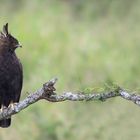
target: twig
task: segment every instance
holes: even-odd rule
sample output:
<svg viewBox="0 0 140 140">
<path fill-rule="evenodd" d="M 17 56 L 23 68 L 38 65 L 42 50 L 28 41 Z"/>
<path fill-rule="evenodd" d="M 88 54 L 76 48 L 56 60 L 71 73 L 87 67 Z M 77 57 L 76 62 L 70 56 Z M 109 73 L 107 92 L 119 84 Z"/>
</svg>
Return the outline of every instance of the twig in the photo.
<svg viewBox="0 0 140 140">
<path fill-rule="evenodd" d="M 68 100 L 71 101 L 92 101 L 97 100 L 104 101 L 110 98 L 116 97 L 118 96 L 122 97 L 122 98 L 133 102 L 139 106 L 140 106 L 140 96 L 135 94 L 131 94 L 124 90 L 120 88 L 119 88 L 116 90 L 105 93 L 100 93 L 96 94 L 94 93 L 90 94 L 86 94 L 82 92 L 78 93 L 68 92 L 66 92 L 61 95 L 57 95 L 54 91 L 55 91 L 55 87 L 54 86 L 57 80 L 57 78 L 55 78 L 51 80 L 44 84 L 42 88 L 33 93 L 28 96 L 23 100 L 18 103 L 13 105 L 14 106 L 9 106 L 8 108 L 4 108 L 2 112 L 0 114 L 0 120 L 4 118 L 6 118 L 13 115 L 18 113 L 22 110 L 26 108 L 32 104 L 40 100 L 44 99 L 50 102 L 60 102 Z"/>
</svg>

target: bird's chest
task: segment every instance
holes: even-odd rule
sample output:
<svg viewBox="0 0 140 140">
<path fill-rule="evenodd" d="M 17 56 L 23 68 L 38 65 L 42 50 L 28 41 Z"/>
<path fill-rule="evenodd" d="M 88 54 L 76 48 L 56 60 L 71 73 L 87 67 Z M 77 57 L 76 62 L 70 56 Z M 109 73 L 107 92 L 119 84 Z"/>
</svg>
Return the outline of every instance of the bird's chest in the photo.
<svg viewBox="0 0 140 140">
<path fill-rule="evenodd" d="M 12 55 L 5 55 L 7 56 L 0 57 L 0 78 L 3 77 L 5 77 L 7 79 L 14 77 L 19 74 L 20 69 L 19 62 L 16 56 Z"/>
</svg>

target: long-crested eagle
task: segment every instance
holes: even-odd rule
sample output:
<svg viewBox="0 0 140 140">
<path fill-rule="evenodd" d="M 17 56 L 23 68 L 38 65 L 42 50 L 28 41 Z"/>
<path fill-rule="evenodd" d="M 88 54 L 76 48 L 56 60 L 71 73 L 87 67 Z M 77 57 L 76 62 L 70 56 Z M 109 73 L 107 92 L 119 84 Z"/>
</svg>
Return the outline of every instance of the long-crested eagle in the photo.
<svg viewBox="0 0 140 140">
<path fill-rule="evenodd" d="M 22 86 L 23 77 L 22 66 L 22 65 L 17 57 L 15 53 L 16 48 L 21 47 L 21 46 L 17 39 L 12 36 L 8 31 L 8 22 L 7 24 L 3 26 L 3 30 L 0 34 L 0 111 L 2 111 L 4 107 L 7 107 L 14 104 L 15 103 L 19 102 Z M 11 117 L 9 117 L 2 120 L 0 120 L 0 127 L 4 127 L 5 128 L 10 126 L 11 122 Z"/>
</svg>

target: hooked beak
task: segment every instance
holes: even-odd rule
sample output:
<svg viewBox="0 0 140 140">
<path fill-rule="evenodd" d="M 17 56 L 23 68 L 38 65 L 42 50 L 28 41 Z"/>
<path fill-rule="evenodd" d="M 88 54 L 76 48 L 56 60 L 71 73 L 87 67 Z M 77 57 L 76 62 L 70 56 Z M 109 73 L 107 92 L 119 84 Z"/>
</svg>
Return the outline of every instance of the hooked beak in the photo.
<svg viewBox="0 0 140 140">
<path fill-rule="evenodd" d="M 18 47 L 22 48 L 22 46 L 23 45 L 19 44 L 15 46 L 18 48 Z"/>
</svg>

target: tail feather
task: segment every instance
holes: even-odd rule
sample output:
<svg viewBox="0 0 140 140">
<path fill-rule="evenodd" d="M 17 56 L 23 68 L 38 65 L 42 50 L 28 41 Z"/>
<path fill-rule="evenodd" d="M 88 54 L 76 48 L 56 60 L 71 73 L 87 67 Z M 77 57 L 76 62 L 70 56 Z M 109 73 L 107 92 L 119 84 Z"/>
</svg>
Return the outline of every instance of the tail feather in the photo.
<svg viewBox="0 0 140 140">
<path fill-rule="evenodd" d="M 10 126 L 11 122 L 11 118 L 6 119 L 0 120 L 0 127 L 6 128 Z"/>
</svg>

